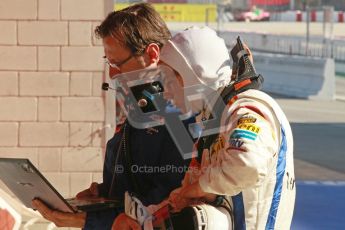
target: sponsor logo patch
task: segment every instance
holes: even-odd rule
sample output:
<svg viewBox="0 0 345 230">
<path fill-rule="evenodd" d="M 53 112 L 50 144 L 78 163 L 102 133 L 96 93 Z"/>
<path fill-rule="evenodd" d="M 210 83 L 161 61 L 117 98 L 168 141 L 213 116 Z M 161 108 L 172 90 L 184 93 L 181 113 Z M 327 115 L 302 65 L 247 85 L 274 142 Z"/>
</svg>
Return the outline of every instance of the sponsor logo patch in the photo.
<svg viewBox="0 0 345 230">
<path fill-rule="evenodd" d="M 239 129 L 237 129 L 232 133 L 230 138 L 233 139 L 243 139 L 243 138 L 251 140 L 255 140 L 257 137 L 257 133 L 250 131 Z"/>
<path fill-rule="evenodd" d="M 255 123 L 257 119 L 249 115 L 246 115 L 242 117 L 238 120 L 237 124 L 240 125 L 238 124 L 249 123 Z"/>
<path fill-rule="evenodd" d="M 229 141 L 230 146 L 233 147 L 237 148 L 241 148 L 241 147 L 244 143 L 242 140 L 235 138 L 234 139 L 230 138 Z"/>
<path fill-rule="evenodd" d="M 255 133 L 258 134 L 260 130 L 260 127 L 252 123 L 244 123 L 237 125 L 237 127 L 238 129 L 247 130 Z"/>
</svg>

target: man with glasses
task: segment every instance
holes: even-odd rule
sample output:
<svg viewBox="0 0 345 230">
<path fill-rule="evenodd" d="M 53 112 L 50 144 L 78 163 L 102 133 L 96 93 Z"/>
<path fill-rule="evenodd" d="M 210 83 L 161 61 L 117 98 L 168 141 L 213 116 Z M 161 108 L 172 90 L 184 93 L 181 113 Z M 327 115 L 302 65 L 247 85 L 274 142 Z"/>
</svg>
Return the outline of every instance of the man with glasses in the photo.
<svg viewBox="0 0 345 230">
<path fill-rule="evenodd" d="M 130 130 L 130 136 L 128 140 L 130 147 L 129 153 L 132 159 L 132 165 L 143 166 L 162 167 L 171 166 L 182 167 L 187 166 L 189 162 L 184 161 L 175 144 L 164 126 L 156 126 L 151 130 L 134 128 L 126 121 L 121 128 L 107 144 L 103 173 L 103 184 L 92 183 L 90 188 L 78 193 L 76 197 L 99 197 L 123 199 L 125 191 L 136 192 L 138 196 L 144 205 L 157 204 L 167 197 L 172 190 L 180 186 L 184 173 L 175 172 L 155 173 L 135 173 L 134 177 L 137 185 L 134 185 L 131 176 L 123 172 L 117 172 L 115 164 L 126 165 L 126 160 L 121 149 L 124 130 Z M 96 35 L 103 40 L 105 62 L 109 65 L 109 76 L 114 79 L 118 74 L 157 66 L 160 55 L 160 50 L 171 36 L 167 26 L 159 15 L 149 4 L 142 3 L 133 5 L 122 10 L 110 13 L 107 17 L 95 31 Z M 140 229 L 138 223 L 123 213 L 123 207 L 95 212 L 83 212 L 74 214 L 64 213 L 50 209 L 38 200 L 34 200 L 33 204 L 42 215 L 47 219 L 62 227 L 77 227 L 86 229 L 110 229 L 115 219 L 118 224 L 112 229 Z M 118 157 L 120 162 L 115 163 Z M 140 188 L 138 192 L 135 187 Z"/>
</svg>

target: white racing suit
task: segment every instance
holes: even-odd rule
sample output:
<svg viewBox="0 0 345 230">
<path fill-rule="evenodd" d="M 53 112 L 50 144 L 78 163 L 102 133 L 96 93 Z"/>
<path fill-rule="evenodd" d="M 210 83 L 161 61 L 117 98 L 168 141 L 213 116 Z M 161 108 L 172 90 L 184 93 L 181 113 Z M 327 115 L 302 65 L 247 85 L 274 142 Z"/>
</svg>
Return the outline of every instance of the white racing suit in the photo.
<svg viewBox="0 0 345 230">
<path fill-rule="evenodd" d="M 295 201 L 295 188 L 293 158 L 293 141 L 291 129 L 288 120 L 279 106 L 269 95 L 257 90 L 248 90 L 237 95 L 232 103 L 228 104 L 222 116 L 221 122 L 224 130 L 208 149 L 203 150 L 201 165 L 192 160 L 191 166 L 192 170 L 187 172 L 181 186 L 198 181 L 204 192 L 229 196 L 230 205 L 233 213 L 233 223 L 225 223 L 223 225 L 233 224 L 235 230 L 250 229 L 260 230 L 265 229 L 276 229 L 281 230 L 290 229 Z M 142 219 L 137 215 L 144 212 L 134 212 L 132 208 L 126 208 L 126 214 L 138 219 L 140 224 L 144 225 L 144 229 L 152 229 L 151 218 L 150 214 L 167 204 L 167 200 L 158 205 L 151 205 Z M 210 223 L 223 219 L 213 215 L 214 220 L 209 220 Z M 173 191 L 178 192 L 180 188 Z"/>
<path fill-rule="evenodd" d="M 230 202 L 234 215 L 234 226 L 236 230 L 241 229 L 290 229 L 295 200 L 295 193 L 293 157 L 293 141 L 291 129 L 288 120 L 279 106 L 269 95 L 257 90 L 248 90 L 235 96 L 235 101 L 227 105 L 221 119 L 221 123 L 225 129 L 212 144 L 209 149 L 204 149 L 201 164 L 202 173 L 198 177 L 201 189 L 205 192 L 230 196 Z M 184 178 L 194 177 L 189 174 Z"/>
</svg>

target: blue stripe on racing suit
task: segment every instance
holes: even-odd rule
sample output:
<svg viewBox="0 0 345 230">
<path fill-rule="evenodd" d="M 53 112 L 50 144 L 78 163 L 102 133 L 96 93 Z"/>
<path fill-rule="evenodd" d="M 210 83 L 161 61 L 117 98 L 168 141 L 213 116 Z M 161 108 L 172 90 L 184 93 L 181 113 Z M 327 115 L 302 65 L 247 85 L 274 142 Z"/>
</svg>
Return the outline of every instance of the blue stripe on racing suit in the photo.
<svg viewBox="0 0 345 230">
<path fill-rule="evenodd" d="M 276 173 L 276 183 L 275 187 L 272 201 L 265 229 L 268 230 L 274 229 L 275 222 L 280 200 L 282 190 L 284 174 L 285 174 L 286 162 L 287 142 L 284 128 L 281 126 L 282 140 L 281 147 L 280 147 L 278 159 Z"/>
<path fill-rule="evenodd" d="M 232 195 L 232 200 L 234 207 L 234 229 L 239 230 L 237 229 L 245 230 L 246 228 L 245 221 L 244 204 L 243 199 L 242 192 L 233 197 Z"/>
</svg>

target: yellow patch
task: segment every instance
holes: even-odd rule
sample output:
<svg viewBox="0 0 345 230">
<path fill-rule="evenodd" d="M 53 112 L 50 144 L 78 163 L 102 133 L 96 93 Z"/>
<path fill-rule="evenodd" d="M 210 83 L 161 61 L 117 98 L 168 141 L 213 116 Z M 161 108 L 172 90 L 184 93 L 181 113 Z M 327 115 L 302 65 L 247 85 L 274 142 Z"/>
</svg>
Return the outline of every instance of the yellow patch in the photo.
<svg viewBox="0 0 345 230">
<path fill-rule="evenodd" d="M 249 117 L 243 117 L 238 120 L 238 124 L 247 123 L 255 123 L 257 119 L 253 117 L 247 116 Z"/>
<path fill-rule="evenodd" d="M 252 123 L 241 123 L 237 125 L 237 128 L 244 130 L 251 131 L 258 134 L 260 130 L 260 127 Z"/>
</svg>

